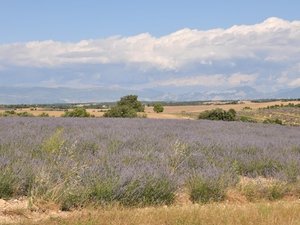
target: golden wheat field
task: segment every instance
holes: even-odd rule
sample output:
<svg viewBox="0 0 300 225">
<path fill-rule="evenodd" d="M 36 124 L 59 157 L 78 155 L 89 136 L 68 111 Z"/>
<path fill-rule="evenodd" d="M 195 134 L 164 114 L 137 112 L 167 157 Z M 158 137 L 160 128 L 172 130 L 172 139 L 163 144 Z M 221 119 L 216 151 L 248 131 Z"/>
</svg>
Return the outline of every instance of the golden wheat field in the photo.
<svg viewBox="0 0 300 225">
<path fill-rule="evenodd" d="M 199 113 L 204 111 L 213 109 L 217 108 L 221 108 L 225 110 L 228 110 L 232 108 L 240 112 L 243 108 L 248 107 L 253 108 L 251 109 L 256 110 L 260 108 L 264 108 L 268 106 L 284 104 L 285 105 L 290 103 L 299 104 L 300 101 L 282 101 L 262 102 L 258 103 L 249 101 L 243 101 L 239 104 L 223 104 L 220 102 L 213 102 L 209 104 L 195 105 L 173 106 L 164 106 L 164 111 L 161 113 L 156 113 L 153 111 L 153 107 L 145 106 L 145 113 L 147 116 L 147 118 L 168 119 L 191 119 L 196 118 Z M 36 111 L 29 108 L 24 108 L 22 109 L 17 109 L 16 112 L 27 112 L 33 114 L 34 116 L 38 116 L 42 113 L 47 113 L 51 117 L 61 117 L 64 113 L 63 109 L 59 111 L 57 110 L 49 110 L 42 108 L 36 108 Z M 87 112 L 98 117 L 103 117 L 104 112 L 98 109 L 87 109 Z M 0 113 L 5 111 L 4 110 L 0 110 Z"/>
</svg>

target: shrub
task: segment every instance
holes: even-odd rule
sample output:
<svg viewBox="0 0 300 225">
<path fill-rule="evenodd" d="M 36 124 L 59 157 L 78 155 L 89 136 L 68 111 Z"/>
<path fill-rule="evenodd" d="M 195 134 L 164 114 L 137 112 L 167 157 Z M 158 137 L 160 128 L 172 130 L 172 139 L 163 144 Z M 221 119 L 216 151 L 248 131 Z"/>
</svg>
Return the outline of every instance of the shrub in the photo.
<svg viewBox="0 0 300 225">
<path fill-rule="evenodd" d="M 159 113 L 163 112 L 164 110 L 164 108 L 162 104 L 160 103 L 156 103 L 155 105 L 154 103 L 153 110 L 154 112 Z"/>
<path fill-rule="evenodd" d="M 267 176 L 273 173 L 273 174 L 277 172 L 282 170 L 282 166 L 280 162 L 275 160 L 263 158 L 259 159 L 256 159 L 255 156 L 257 153 L 254 152 L 257 150 L 249 148 L 251 149 L 244 149 L 249 152 L 248 153 L 244 152 L 248 155 L 245 157 L 250 158 L 245 162 L 240 161 L 239 163 L 235 163 L 236 169 L 237 167 L 240 175 L 249 176 L 258 176 L 256 175 L 263 176 Z"/>
<path fill-rule="evenodd" d="M 16 116 L 16 112 L 13 110 L 9 110 L 11 111 L 4 111 L 6 112 L 2 113 L 2 116 L 6 117 L 11 116 Z"/>
<path fill-rule="evenodd" d="M 104 114 L 103 116 L 106 117 L 115 117 L 132 118 L 137 117 L 137 112 L 132 108 L 126 105 L 122 105 L 124 106 L 115 106 L 113 107 L 105 113 Z"/>
<path fill-rule="evenodd" d="M 136 99 L 139 98 L 135 95 L 129 95 L 121 98 L 120 101 L 118 101 L 116 106 L 113 107 L 105 113 L 104 112 L 104 117 L 121 117 L 125 118 L 125 117 L 129 118 L 133 118 L 138 116 L 137 112 L 144 112 L 144 107 L 141 102 Z"/>
<path fill-rule="evenodd" d="M 75 108 L 74 110 L 70 111 L 66 111 L 63 116 L 64 117 L 90 117 L 90 114 L 85 110 L 87 109 L 81 108 Z"/>
<path fill-rule="evenodd" d="M 25 112 L 20 112 L 22 113 L 17 113 L 17 116 L 24 117 L 31 117 L 35 116 L 31 113 Z"/>
<path fill-rule="evenodd" d="M 238 185 L 238 190 L 240 190 L 243 195 L 250 201 L 253 201 L 261 199 L 274 200 L 281 199 L 287 192 L 288 191 L 287 186 L 285 183 L 275 180 L 271 179 L 260 178 L 252 179 L 246 178 L 245 180 Z"/>
<path fill-rule="evenodd" d="M 198 119 L 218 120 L 229 121 L 234 121 L 236 118 L 236 111 L 234 109 L 230 109 L 227 111 L 224 110 L 220 108 L 216 108 L 218 109 L 208 110 L 207 110 L 199 114 Z"/>
<path fill-rule="evenodd" d="M 213 180 L 205 179 L 201 177 L 193 177 L 193 178 L 189 180 L 188 184 L 190 192 L 190 197 L 193 202 L 208 203 L 206 202 L 217 201 L 222 201 L 225 197 L 225 188 L 222 183 L 221 179 Z"/>
<path fill-rule="evenodd" d="M 239 119 L 240 121 L 245 122 L 249 122 L 256 123 L 256 120 L 250 117 L 246 116 L 241 116 Z"/>
<path fill-rule="evenodd" d="M 65 196 L 64 195 L 60 201 L 60 210 L 65 211 L 70 211 L 72 209 L 77 208 L 83 205 L 85 198 L 85 197 L 78 194 L 72 193 L 67 193 Z"/>
<path fill-rule="evenodd" d="M 88 194 L 89 201 L 96 203 L 101 205 L 110 203 L 115 200 L 115 191 L 116 187 L 115 182 L 111 181 L 100 181 L 102 182 L 97 182 L 92 185 Z"/>
<path fill-rule="evenodd" d="M 41 117 L 49 117 L 49 114 L 44 112 L 43 112 L 37 116 Z"/>
<path fill-rule="evenodd" d="M 3 199 L 12 197 L 14 192 L 13 186 L 14 184 L 14 179 L 12 175 L 7 171 L 1 171 L 0 174 L 0 199 L 3 198 Z"/>
<path fill-rule="evenodd" d="M 130 206 L 137 205 L 142 206 L 151 205 L 155 205 L 170 204 L 174 202 L 175 196 L 175 188 L 171 181 L 167 179 L 161 177 L 159 178 L 149 177 L 145 179 L 147 180 L 141 179 L 132 181 L 123 188 L 124 190 L 117 198 L 120 203 L 124 205 Z"/>
<path fill-rule="evenodd" d="M 284 172 L 287 178 L 287 181 L 291 183 L 296 183 L 298 180 L 298 175 L 300 171 L 299 167 L 296 161 L 294 161 L 290 162 L 284 169 Z"/>
<path fill-rule="evenodd" d="M 281 120 L 277 118 L 273 119 L 275 118 L 268 118 L 264 120 L 263 123 L 268 124 L 276 124 L 283 125 L 283 124 L 282 120 Z"/>
</svg>

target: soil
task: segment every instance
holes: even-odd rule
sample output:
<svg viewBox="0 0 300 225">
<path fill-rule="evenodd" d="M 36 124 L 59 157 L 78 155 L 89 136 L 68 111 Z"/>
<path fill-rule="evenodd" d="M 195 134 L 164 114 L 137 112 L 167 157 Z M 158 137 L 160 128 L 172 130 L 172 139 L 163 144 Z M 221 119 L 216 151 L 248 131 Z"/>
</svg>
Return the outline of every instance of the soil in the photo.
<svg viewBox="0 0 300 225">
<path fill-rule="evenodd" d="M 29 200 L 25 198 L 22 198 L 18 199 L 6 200 L 0 199 L 0 224 L 18 224 L 28 222 L 36 222 L 52 218 L 65 218 L 73 214 L 71 213 L 73 212 L 63 212 L 59 210 L 59 209 L 55 207 L 49 208 L 38 208 L 34 206 L 30 206 L 29 201 Z"/>
</svg>

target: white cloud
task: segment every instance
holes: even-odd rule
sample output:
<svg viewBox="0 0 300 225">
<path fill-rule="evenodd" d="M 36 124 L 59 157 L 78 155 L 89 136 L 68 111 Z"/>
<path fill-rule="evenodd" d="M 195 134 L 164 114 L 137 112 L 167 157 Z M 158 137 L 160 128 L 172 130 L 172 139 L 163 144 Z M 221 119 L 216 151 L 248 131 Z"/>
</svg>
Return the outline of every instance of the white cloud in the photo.
<svg viewBox="0 0 300 225">
<path fill-rule="evenodd" d="M 247 74 L 235 73 L 237 74 L 233 74 L 228 78 L 228 82 L 229 84 L 234 86 L 242 84 L 249 84 L 255 81 L 257 75 L 253 74 Z"/>
<path fill-rule="evenodd" d="M 289 22 L 278 18 L 270 18 L 262 23 L 254 25 L 244 26 L 234 26 L 228 29 L 216 29 L 204 31 L 185 29 L 176 32 L 159 38 L 154 37 L 147 33 L 129 37 L 113 37 L 105 39 L 95 40 L 84 40 L 77 43 L 68 43 L 48 41 L 8 44 L 0 46 L 0 64 L 15 66 L 38 67 L 59 67 L 70 64 L 130 64 L 148 67 L 150 66 L 162 70 L 179 70 L 188 65 L 194 63 L 198 64 L 213 65 L 214 60 L 256 59 L 264 61 L 279 62 L 285 61 L 296 62 L 300 60 L 300 21 Z"/>
<path fill-rule="evenodd" d="M 161 80 L 153 83 L 152 85 L 157 86 L 171 86 L 178 87 L 195 86 L 212 87 L 233 86 L 237 86 L 243 84 L 249 85 L 249 84 L 253 83 L 256 79 L 257 74 L 244 74 L 236 73 L 234 74 L 227 75 L 223 74 L 203 75 L 202 75 L 179 78 L 175 78 L 166 80 Z"/>
<path fill-rule="evenodd" d="M 287 73 L 283 73 L 282 75 L 277 78 L 277 83 L 279 84 L 283 84 L 283 85 L 287 83 L 288 83 L 289 79 L 288 74 Z"/>
<path fill-rule="evenodd" d="M 298 79 L 292 80 L 290 83 L 289 81 L 289 86 L 296 87 L 300 87 L 300 78 L 296 78 Z"/>
<path fill-rule="evenodd" d="M 172 86 L 176 87 L 191 86 L 205 86 L 210 87 L 215 86 L 221 86 L 225 84 L 226 80 L 224 75 L 202 75 L 200 76 L 195 76 L 191 77 L 179 78 L 172 79 L 160 81 L 155 83 L 155 85 L 160 86 Z"/>
</svg>

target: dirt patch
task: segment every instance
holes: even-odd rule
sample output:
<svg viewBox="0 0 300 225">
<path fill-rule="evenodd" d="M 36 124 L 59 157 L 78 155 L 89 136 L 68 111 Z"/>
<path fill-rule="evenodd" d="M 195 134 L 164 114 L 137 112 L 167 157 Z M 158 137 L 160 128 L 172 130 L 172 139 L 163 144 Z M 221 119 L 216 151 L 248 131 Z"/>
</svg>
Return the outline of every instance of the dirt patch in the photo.
<svg viewBox="0 0 300 225">
<path fill-rule="evenodd" d="M 46 220 L 52 218 L 65 218 L 72 215 L 72 212 L 63 212 L 57 209 L 43 208 L 38 208 L 29 204 L 29 200 L 25 198 L 19 198 L 21 199 L 6 200 L 0 199 L 0 224 L 17 224 L 29 222 L 37 222 L 42 220 Z"/>
</svg>

